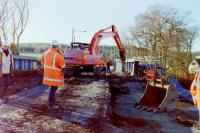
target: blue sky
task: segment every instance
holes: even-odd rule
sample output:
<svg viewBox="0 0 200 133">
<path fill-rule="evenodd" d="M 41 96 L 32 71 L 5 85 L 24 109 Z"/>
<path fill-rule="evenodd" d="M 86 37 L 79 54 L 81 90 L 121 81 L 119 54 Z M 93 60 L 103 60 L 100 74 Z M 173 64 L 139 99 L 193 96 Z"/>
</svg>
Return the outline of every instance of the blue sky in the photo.
<svg viewBox="0 0 200 133">
<path fill-rule="evenodd" d="M 193 18 L 195 23 L 200 26 L 200 10 L 199 6 L 200 4 L 200 0 L 35 0 L 31 2 L 31 9 L 30 18 L 26 29 L 21 39 L 21 42 L 46 42 L 48 43 L 55 39 L 56 39 L 62 43 L 70 43 L 72 34 L 72 26 L 77 31 L 81 31 L 86 30 L 87 32 L 75 32 L 76 41 L 89 42 L 95 32 L 102 28 L 115 24 L 120 32 L 127 30 L 130 26 L 134 26 L 134 19 L 138 14 L 143 13 L 150 7 L 156 5 L 169 6 L 173 7 L 182 11 L 187 11 L 191 12 Z M 193 49 L 195 51 L 200 51 L 200 38 L 195 45 Z M 110 39 L 106 39 L 101 42 L 104 43 L 115 43 Z"/>
</svg>

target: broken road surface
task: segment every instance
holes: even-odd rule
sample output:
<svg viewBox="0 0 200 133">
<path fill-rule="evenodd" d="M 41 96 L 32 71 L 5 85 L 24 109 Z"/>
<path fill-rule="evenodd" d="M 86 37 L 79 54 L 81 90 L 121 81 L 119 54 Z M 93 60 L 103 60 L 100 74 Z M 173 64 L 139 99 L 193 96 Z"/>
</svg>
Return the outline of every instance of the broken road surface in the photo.
<svg viewBox="0 0 200 133">
<path fill-rule="evenodd" d="M 33 89 L 15 95 L 10 97 L 7 103 L 0 106 L 0 126 L 1 132 L 68 132 L 91 132 L 87 127 L 92 121 L 101 117 L 105 117 L 108 103 L 110 95 L 108 85 L 105 81 L 96 81 L 93 79 L 76 79 L 73 84 L 67 83 L 64 87 L 60 88 L 57 94 L 58 103 L 61 105 L 60 109 L 54 110 L 48 110 L 47 105 L 49 89 L 45 86 L 39 86 Z"/>
<path fill-rule="evenodd" d="M 197 110 L 189 103 L 179 102 L 177 109 L 172 112 L 165 112 L 154 114 L 134 108 L 134 105 L 144 93 L 146 83 L 135 81 L 131 78 L 113 76 L 100 78 L 85 76 L 86 77 L 71 78 L 67 79 L 65 87 L 60 87 L 58 92 L 56 92 L 57 102 L 60 106 L 60 109 L 54 110 L 48 110 L 47 105 L 49 89 L 45 86 L 41 85 L 9 97 L 9 101 L 7 103 L 0 106 L 0 132 L 48 132 L 52 133 L 59 132 L 82 133 L 125 133 L 141 133 L 145 132 L 152 133 L 199 133 L 200 129 L 195 124 L 199 118 Z"/>
</svg>

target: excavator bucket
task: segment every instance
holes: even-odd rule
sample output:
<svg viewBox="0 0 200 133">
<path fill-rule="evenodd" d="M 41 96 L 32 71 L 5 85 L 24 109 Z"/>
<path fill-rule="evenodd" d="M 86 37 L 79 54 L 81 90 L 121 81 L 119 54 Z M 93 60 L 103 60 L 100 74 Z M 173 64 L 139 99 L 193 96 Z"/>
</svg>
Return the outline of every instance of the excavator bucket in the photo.
<svg viewBox="0 0 200 133">
<path fill-rule="evenodd" d="M 146 86 L 145 92 L 141 98 L 138 102 L 139 103 L 136 103 L 135 107 L 141 110 L 145 110 L 149 112 L 156 113 L 166 111 L 171 111 L 175 110 L 177 105 L 178 99 L 178 95 L 176 91 L 175 87 L 172 87 L 174 86 L 167 84 L 168 85 L 156 84 L 153 82 L 148 82 Z"/>
</svg>

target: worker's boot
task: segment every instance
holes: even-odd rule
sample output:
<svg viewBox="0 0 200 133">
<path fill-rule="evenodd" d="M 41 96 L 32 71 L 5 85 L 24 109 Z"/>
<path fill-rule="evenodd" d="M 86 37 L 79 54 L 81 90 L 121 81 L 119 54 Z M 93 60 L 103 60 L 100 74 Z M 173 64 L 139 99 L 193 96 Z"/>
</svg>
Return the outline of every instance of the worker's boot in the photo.
<svg viewBox="0 0 200 133">
<path fill-rule="evenodd" d="M 7 88 L 6 86 L 2 88 L 0 98 L 0 103 L 7 103 L 8 99 L 6 96 L 5 91 Z"/>
<path fill-rule="evenodd" d="M 60 105 L 56 104 L 56 101 L 54 96 L 53 101 L 52 103 L 49 103 L 48 108 L 49 110 L 54 109 L 59 109 L 60 107 Z"/>
<path fill-rule="evenodd" d="M 3 103 L 7 103 L 8 102 L 8 98 L 4 98 L 0 101 Z"/>
<path fill-rule="evenodd" d="M 4 103 L 3 102 L 3 96 L 1 94 L 0 99 L 0 104 Z"/>
<path fill-rule="evenodd" d="M 3 87 L 2 89 L 0 85 L 0 105 L 2 103 L 3 95 Z"/>
<path fill-rule="evenodd" d="M 7 103 L 8 102 L 8 98 L 3 95 L 1 95 L 0 98 L 0 103 L 2 104 L 3 103 Z"/>
<path fill-rule="evenodd" d="M 51 102 L 49 102 L 48 109 L 50 110 L 55 109 L 59 109 L 60 107 L 60 106 L 56 104 L 56 103 L 55 96 Z"/>
<path fill-rule="evenodd" d="M 55 109 L 59 109 L 61 107 L 57 105 L 52 105 L 54 106 L 48 106 L 49 111 L 50 110 Z"/>
</svg>

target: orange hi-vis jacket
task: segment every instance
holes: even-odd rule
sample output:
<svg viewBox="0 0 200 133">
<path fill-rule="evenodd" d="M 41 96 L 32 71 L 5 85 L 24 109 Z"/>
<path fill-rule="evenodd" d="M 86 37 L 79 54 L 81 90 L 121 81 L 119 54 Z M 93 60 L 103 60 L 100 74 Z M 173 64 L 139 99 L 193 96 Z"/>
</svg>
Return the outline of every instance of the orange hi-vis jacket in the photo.
<svg viewBox="0 0 200 133">
<path fill-rule="evenodd" d="M 197 106 L 197 107 L 200 111 L 200 68 L 197 69 L 199 70 L 197 70 L 193 81 L 191 86 L 190 91 L 192 95 L 193 101 L 195 106 Z"/>
<path fill-rule="evenodd" d="M 65 67 L 65 62 L 63 57 L 61 53 L 57 52 L 55 48 L 50 48 L 48 51 L 43 54 L 42 58 L 41 63 L 44 67 L 44 71 L 43 84 L 51 86 L 63 86 L 64 84 L 64 73 L 61 72 L 61 69 Z"/>
</svg>

